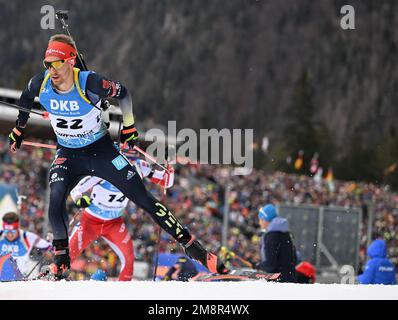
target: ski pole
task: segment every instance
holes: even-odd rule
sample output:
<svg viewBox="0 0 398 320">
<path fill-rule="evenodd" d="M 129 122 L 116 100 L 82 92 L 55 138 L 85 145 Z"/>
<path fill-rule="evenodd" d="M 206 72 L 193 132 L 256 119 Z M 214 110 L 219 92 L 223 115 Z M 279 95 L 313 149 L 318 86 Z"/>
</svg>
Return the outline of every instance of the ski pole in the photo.
<svg viewBox="0 0 398 320">
<path fill-rule="evenodd" d="M 83 214 L 84 210 L 83 208 L 80 208 L 74 215 L 70 221 L 69 224 L 69 238 L 71 235 L 71 233 L 78 223 L 79 223 L 81 215 Z"/>
<path fill-rule="evenodd" d="M 156 246 L 156 250 L 155 254 L 156 254 L 155 262 L 155 266 L 153 278 L 153 281 L 155 281 L 157 272 L 158 264 L 159 248 L 160 244 L 161 234 L 162 230 L 160 226 L 158 226 L 158 233 L 157 237 L 158 237 Z M 166 174 L 165 181 L 163 191 L 163 197 L 162 195 L 163 201 L 165 197 L 167 192 L 167 187 L 169 180 L 169 175 L 168 171 L 164 173 Z M 167 167 L 168 165 L 168 161 L 166 161 Z"/>
<path fill-rule="evenodd" d="M 45 256 L 45 252 L 47 252 L 51 250 L 52 249 L 51 245 L 50 247 L 46 249 L 42 256 L 25 277 L 24 275 L 24 280 L 29 280 L 29 277 L 39 264 L 44 261 Z M 33 245 L 31 246 L 32 250 L 40 240 L 40 238 L 37 238 Z"/>
<path fill-rule="evenodd" d="M 56 149 L 56 145 L 45 144 L 32 142 L 28 141 L 22 141 L 22 144 L 28 146 L 36 147 L 39 148 Z M 11 146 L 11 151 L 12 153 L 16 153 L 16 149 L 15 144 L 17 143 L 13 142 L 15 143 Z"/>
<path fill-rule="evenodd" d="M 229 250 L 225 247 L 222 247 L 221 249 L 221 253 L 222 255 L 226 255 L 228 253 L 230 254 L 232 258 L 236 258 L 237 259 L 250 268 L 253 268 L 253 264 L 247 260 L 241 257 L 234 252 Z"/>
<path fill-rule="evenodd" d="M 30 271 L 24 278 L 24 280 L 29 280 L 29 277 L 39 264 L 44 260 L 45 256 L 43 255 L 39 260 L 33 267 Z"/>
<path fill-rule="evenodd" d="M 42 112 L 34 110 L 31 110 L 17 105 L 1 101 L 0 104 L 3 104 L 7 106 L 27 113 L 32 113 L 38 115 L 40 115 L 42 118 L 47 120 L 49 117 L 49 113 L 47 112 Z M 13 142 L 15 143 L 11 145 L 10 149 L 12 153 L 16 153 L 16 142 Z M 29 141 L 28 143 L 24 143 L 29 145 Z"/>
<path fill-rule="evenodd" d="M 165 174 L 167 174 L 165 179 L 164 190 L 164 196 L 166 196 L 167 190 L 167 186 L 169 182 L 170 175 L 170 171 L 168 170 L 169 166 L 169 162 L 170 156 L 169 158 L 169 153 L 167 153 L 167 157 L 166 164 L 167 169 Z M 168 147 L 167 152 L 169 148 L 175 149 L 175 145 L 170 144 Z"/>
<path fill-rule="evenodd" d="M 140 153 L 145 157 L 158 166 L 167 172 L 169 172 L 169 170 L 165 167 L 157 162 L 157 161 L 154 157 L 147 153 L 137 146 L 134 146 L 133 149 Z M 123 150 L 127 149 L 127 147 L 128 143 L 126 141 L 121 147 L 120 149 Z M 131 155 L 128 151 L 124 153 L 128 154 L 126 155 Z"/>
<path fill-rule="evenodd" d="M 239 260 L 244 264 L 250 268 L 253 268 L 253 264 L 250 262 L 237 255 L 235 255 L 238 260 Z"/>
<path fill-rule="evenodd" d="M 17 105 L 2 101 L 0 101 L 0 104 L 3 104 L 9 107 L 22 111 L 27 113 L 31 113 L 42 116 L 44 119 L 48 119 L 49 115 L 49 113 L 47 112 L 42 112 L 35 110 L 28 109 Z"/>
<path fill-rule="evenodd" d="M 169 182 L 169 171 L 167 171 L 163 174 L 167 175 L 165 177 L 165 179 L 163 191 L 163 195 L 166 196 L 167 192 L 167 186 Z M 166 161 L 166 164 L 168 168 L 168 161 Z"/>
<path fill-rule="evenodd" d="M 157 273 L 158 263 L 159 251 L 161 235 L 162 230 L 160 226 L 158 226 L 158 230 L 155 255 L 155 263 L 153 275 L 153 281 L 155 281 Z M 166 187 L 168 183 L 168 174 L 166 173 L 164 174 L 167 174 L 165 181 L 165 184 L 163 190 L 163 194 L 162 198 L 164 199 L 165 196 L 167 191 Z"/>
<path fill-rule="evenodd" d="M 149 154 L 147 153 L 137 146 L 134 146 L 133 149 L 134 149 L 140 153 L 145 157 L 152 161 L 153 163 L 157 165 L 164 170 L 169 173 L 169 170 L 165 167 L 157 162 L 156 159 Z"/>
<path fill-rule="evenodd" d="M 43 148 L 52 149 L 56 149 L 56 145 L 45 144 L 33 142 L 27 141 L 23 141 L 22 144 L 25 145 L 34 147 Z"/>
<path fill-rule="evenodd" d="M 158 226 L 158 233 L 157 238 L 158 236 L 156 247 L 157 245 L 156 250 L 155 255 L 156 253 L 155 260 L 155 264 L 153 276 L 153 281 L 155 281 L 157 272 L 158 264 L 159 250 L 161 235 L 162 230 L 160 226 Z M 163 196 L 162 197 L 164 202 L 167 192 L 167 186 L 169 182 L 169 170 L 166 170 L 165 174 L 166 174 L 163 192 Z M 168 162 L 169 156 L 167 155 L 166 165 L 168 169 Z M 173 148 L 175 148 L 174 144 L 170 146 Z"/>
<path fill-rule="evenodd" d="M 160 226 L 158 226 L 158 230 L 156 247 L 155 256 L 155 265 L 153 275 L 153 281 L 155 281 L 157 272 L 158 264 L 159 248 L 160 244 L 161 234 L 162 230 Z M 165 182 L 163 190 L 163 194 L 162 198 L 164 199 L 166 195 L 167 191 L 167 187 L 169 175 L 167 171 L 166 175 Z"/>
<path fill-rule="evenodd" d="M 155 260 L 153 274 L 153 281 L 157 280 L 156 279 L 157 271 L 158 267 L 159 249 L 160 245 L 161 233 L 162 230 L 160 226 L 158 224 L 157 243 L 156 241 L 155 256 Z"/>
<path fill-rule="evenodd" d="M 33 142 L 27 141 L 22 141 L 22 144 L 25 145 L 40 148 L 55 149 L 57 148 L 56 145 L 45 144 Z M 12 153 L 16 153 L 16 142 L 14 142 L 10 149 Z"/>
</svg>

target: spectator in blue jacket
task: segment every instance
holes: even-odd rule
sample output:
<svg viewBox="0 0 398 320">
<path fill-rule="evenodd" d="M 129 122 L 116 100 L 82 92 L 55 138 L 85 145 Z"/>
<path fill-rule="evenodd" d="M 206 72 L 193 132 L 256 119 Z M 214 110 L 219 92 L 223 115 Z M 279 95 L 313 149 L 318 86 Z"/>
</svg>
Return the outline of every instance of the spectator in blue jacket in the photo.
<svg viewBox="0 0 398 320">
<path fill-rule="evenodd" d="M 367 250 L 367 254 L 370 258 L 365 266 L 364 273 L 358 276 L 358 280 L 360 284 L 379 284 L 392 285 L 396 284 L 396 274 L 395 267 L 391 261 L 387 259 L 387 247 L 385 241 L 381 239 L 376 239 L 378 240 L 373 241 Z"/>
</svg>

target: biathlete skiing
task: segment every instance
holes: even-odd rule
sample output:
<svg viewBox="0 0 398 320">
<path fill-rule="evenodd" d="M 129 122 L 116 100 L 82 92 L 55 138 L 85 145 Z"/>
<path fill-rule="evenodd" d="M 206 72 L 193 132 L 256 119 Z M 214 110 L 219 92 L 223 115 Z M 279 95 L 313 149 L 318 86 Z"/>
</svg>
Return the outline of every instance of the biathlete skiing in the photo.
<svg viewBox="0 0 398 320">
<path fill-rule="evenodd" d="M 33 261 L 29 258 L 33 250 L 38 250 L 42 252 L 43 256 L 45 255 L 49 257 L 52 248 L 51 243 L 32 232 L 20 229 L 20 220 L 18 214 L 14 212 L 8 212 L 2 218 L 2 230 L 0 230 L 0 256 L 11 253 L 17 264 L 17 267 L 24 277 L 28 277 L 37 267 L 32 268 Z"/>
<path fill-rule="evenodd" d="M 149 213 L 156 223 L 182 245 L 187 255 L 201 263 L 213 273 L 227 273 L 228 270 L 215 254 L 206 251 L 197 239 L 178 220 L 163 203 L 157 200 L 145 187 L 137 171 L 114 145 L 102 116 L 101 99 L 112 98 L 117 99 L 123 115 L 123 126 L 120 133 L 120 142 L 133 148 L 138 138 L 133 111 L 132 97 L 127 88 L 119 82 L 113 81 L 92 71 L 82 71 L 76 67 L 77 53 L 75 44 L 71 37 L 60 33 L 50 38 L 43 63 L 46 70 L 32 78 L 20 97 L 20 106 L 28 110 L 32 109 L 35 97 L 39 96 L 39 101 L 49 114 L 52 127 L 57 137 L 57 150 L 55 158 L 50 169 L 50 180 L 49 219 L 54 238 L 53 243 L 55 250 L 54 261 L 50 269 L 55 279 L 59 280 L 67 277 L 70 269 L 70 260 L 68 234 L 68 215 L 66 211 L 66 200 L 70 192 L 84 176 L 95 176 L 109 182 L 119 190 L 129 199 Z M 14 153 L 20 148 L 23 141 L 29 116 L 28 112 L 20 111 L 15 126 L 9 136 L 10 148 Z"/>
</svg>

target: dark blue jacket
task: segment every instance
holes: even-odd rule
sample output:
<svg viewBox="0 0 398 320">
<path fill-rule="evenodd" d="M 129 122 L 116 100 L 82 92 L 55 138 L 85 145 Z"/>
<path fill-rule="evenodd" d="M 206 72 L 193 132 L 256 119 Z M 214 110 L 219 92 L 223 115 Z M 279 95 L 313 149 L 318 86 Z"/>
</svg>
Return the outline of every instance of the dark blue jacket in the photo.
<svg viewBox="0 0 398 320">
<path fill-rule="evenodd" d="M 258 267 L 262 270 L 272 273 L 281 273 L 280 282 L 296 282 L 296 273 L 295 268 L 297 260 L 295 249 L 289 229 L 287 220 L 284 218 L 276 217 L 271 222 L 266 233 L 262 235 L 260 252 L 261 262 Z"/>
<path fill-rule="evenodd" d="M 358 276 L 358 280 L 360 284 L 382 284 L 389 285 L 396 284 L 395 268 L 391 261 L 387 260 L 387 249 L 386 244 L 384 240 L 379 239 L 372 242 L 367 251 L 367 253 L 370 259 L 365 266 L 364 273 Z"/>
<path fill-rule="evenodd" d="M 193 277 L 198 274 L 198 272 L 196 268 L 194 263 L 188 258 L 184 256 L 180 256 L 177 261 L 168 271 L 166 275 L 166 279 L 171 279 L 174 273 L 178 268 L 179 270 L 177 277 L 178 281 L 188 281 Z"/>
</svg>

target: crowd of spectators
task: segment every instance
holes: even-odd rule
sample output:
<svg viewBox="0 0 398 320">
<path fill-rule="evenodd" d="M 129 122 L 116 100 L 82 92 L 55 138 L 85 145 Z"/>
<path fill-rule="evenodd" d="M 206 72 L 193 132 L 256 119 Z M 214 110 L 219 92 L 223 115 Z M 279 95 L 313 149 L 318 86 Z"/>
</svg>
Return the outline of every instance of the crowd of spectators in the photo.
<svg viewBox="0 0 398 320">
<path fill-rule="evenodd" d="M 258 223 L 257 219 L 258 209 L 266 203 L 333 205 L 345 207 L 359 207 L 363 209 L 361 248 L 361 262 L 364 263 L 367 240 L 366 228 L 369 209 L 374 211 L 373 238 L 380 237 L 386 239 L 389 249 L 389 255 L 394 264 L 398 265 L 398 194 L 390 190 L 389 186 L 358 182 L 333 181 L 334 187 L 330 189 L 330 181 L 323 180 L 319 181 L 309 176 L 276 172 L 268 174 L 260 170 L 253 170 L 250 175 L 242 176 L 232 175 L 228 168 L 208 165 L 177 165 L 175 185 L 169 190 L 165 201 L 171 210 L 207 248 L 217 252 L 221 247 L 222 216 L 227 198 L 230 214 L 230 230 L 227 247 L 248 261 L 258 261 Z M 17 186 L 20 197 L 19 208 L 22 227 L 43 236 L 49 231 L 45 216 L 46 212 L 47 179 L 48 171 L 54 156 L 54 150 L 30 147 L 26 146 L 19 150 L 17 156 L 12 156 L 8 150 L 8 141 L 6 137 L 0 137 L 0 182 Z M 133 203 L 129 203 L 124 216 L 133 238 L 136 260 L 152 263 L 157 241 L 157 225 L 141 209 L 137 209 Z M 87 279 L 98 269 L 105 270 L 110 277 L 117 277 L 119 264 L 116 256 L 104 241 L 98 240 L 89 247 L 74 264 L 73 279 Z M 160 251 L 181 253 L 182 250 L 165 232 L 161 232 Z M 156 197 L 162 198 L 162 193 L 159 187 L 148 182 L 147 186 Z M 72 217 L 79 209 L 69 200 L 67 207 Z M 231 191 L 225 196 L 226 185 Z"/>
</svg>

